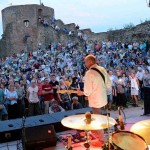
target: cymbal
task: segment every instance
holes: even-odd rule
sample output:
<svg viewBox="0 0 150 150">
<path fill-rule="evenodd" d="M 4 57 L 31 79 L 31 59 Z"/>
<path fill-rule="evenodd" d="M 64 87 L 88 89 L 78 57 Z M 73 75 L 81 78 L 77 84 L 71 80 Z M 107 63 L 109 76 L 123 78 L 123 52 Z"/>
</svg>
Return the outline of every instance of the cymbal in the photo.
<svg viewBox="0 0 150 150">
<path fill-rule="evenodd" d="M 109 120 L 109 126 L 109 127 L 113 127 L 111 126 L 115 125 L 116 121 L 113 118 L 109 117 L 108 118 L 110 119 L 108 119 L 107 120 L 107 116 L 95 114 L 91 114 L 91 122 L 89 123 L 87 123 L 87 118 L 86 120 L 85 114 L 80 114 L 82 115 L 74 115 L 64 118 L 61 122 L 63 125 L 69 128 L 80 130 L 98 130 L 108 128 L 108 120 Z"/>
<path fill-rule="evenodd" d="M 130 131 L 135 133 L 139 135 L 144 138 L 147 144 L 150 145 L 150 120 L 144 120 L 139 122 L 138 122 L 133 125 L 130 130 Z"/>
</svg>

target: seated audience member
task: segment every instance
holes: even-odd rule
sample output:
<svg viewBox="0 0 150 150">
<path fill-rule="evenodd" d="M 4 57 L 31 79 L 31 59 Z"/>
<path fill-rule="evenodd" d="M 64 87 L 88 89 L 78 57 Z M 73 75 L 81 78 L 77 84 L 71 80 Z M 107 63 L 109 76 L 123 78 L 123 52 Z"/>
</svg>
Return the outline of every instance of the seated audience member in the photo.
<svg viewBox="0 0 150 150">
<path fill-rule="evenodd" d="M 71 107 L 72 111 L 74 109 L 79 109 L 83 108 L 81 103 L 78 102 L 78 96 L 77 98 L 76 96 L 72 98 L 73 103 L 72 103 Z"/>
<path fill-rule="evenodd" d="M 64 109 L 59 105 L 58 106 L 58 102 L 55 100 L 54 99 L 51 103 L 51 106 L 49 108 L 49 113 L 52 114 L 50 113 L 60 112 L 64 112 L 66 110 Z"/>
</svg>

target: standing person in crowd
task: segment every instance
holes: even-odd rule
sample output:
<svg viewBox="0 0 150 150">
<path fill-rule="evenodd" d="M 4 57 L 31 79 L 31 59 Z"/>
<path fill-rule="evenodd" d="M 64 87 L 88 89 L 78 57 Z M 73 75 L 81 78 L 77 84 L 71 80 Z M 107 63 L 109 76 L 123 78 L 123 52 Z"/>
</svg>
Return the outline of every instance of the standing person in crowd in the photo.
<svg viewBox="0 0 150 150">
<path fill-rule="evenodd" d="M 44 100 L 44 113 L 47 114 L 49 113 L 49 108 L 51 101 L 54 97 L 53 94 L 53 88 L 51 84 L 49 84 L 49 82 L 48 78 L 45 78 L 44 81 L 44 85 L 42 87 L 42 92 Z"/>
<path fill-rule="evenodd" d="M 129 80 L 126 74 L 124 72 L 122 75 L 123 82 L 124 80 L 125 85 L 124 90 L 125 88 L 125 95 L 126 101 L 129 101 L 129 94 L 130 96 L 129 91 Z"/>
<path fill-rule="evenodd" d="M 28 114 L 29 116 L 33 116 L 41 114 L 40 109 L 40 107 L 38 95 L 38 85 L 37 87 L 36 82 L 33 78 L 33 80 L 31 80 L 31 85 L 27 90 L 27 98 L 29 103 L 29 107 Z"/>
<path fill-rule="evenodd" d="M 18 117 L 22 117 L 24 114 L 25 108 L 25 104 L 24 100 L 25 96 L 25 92 L 24 88 L 21 87 L 18 81 L 16 81 L 15 84 L 15 91 L 17 92 L 18 98 L 17 102 L 18 112 Z"/>
<path fill-rule="evenodd" d="M 0 119 L 1 121 L 4 117 L 4 120 L 7 120 L 8 118 L 8 114 L 4 104 L 4 93 L 2 87 L 1 86 L 3 85 L 0 84 Z"/>
<path fill-rule="evenodd" d="M 88 105 L 88 101 L 84 99 L 87 98 L 83 95 L 81 96 L 79 96 L 79 102 L 81 103 L 83 107 L 87 107 Z M 81 91 L 83 91 L 84 87 L 84 81 L 82 80 L 84 80 L 82 76 L 80 77 L 79 86 Z"/>
<path fill-rule="evenodd" d="M 150 72 L 147 68 L 145 71 L 145 73 L 143 77 L 143 89 L 144 91 L 146 86 L 150 86 Z M 145 99 L 145 94 L 144 97 Z"/>
<path fill-rule="evenodd" d="M 112 93 L 113 81 L 114 83 L 113 79 L 114 81 L 112 71 L 109 71 L 109 77 L 111 81 L 111 86 L 112 84 L 111 88 L 107 89 L 107 94 L 108 106 L 108 110 L 111 110 L 113 101 L 113 97 Z"/>
<path fill-rule="evenodd" d="M 14 88 L 14 85 L 12 84 L 10 84 L 6 95 L 8 102 L 9 100 L 8 109 L 8 118 L 10 119 L 14 119 L 18 117 L 18 113 L 17 104 L 18 97 L 17 93 Z"/>
<path fill-rule="evenodd" d="M 140 91 L 139 95 L 142 100 L 143 98 L 143 77 L 145 73 L 145 71 L 140 67 L 138 67 L 138 72 L 136 74 L 137 80 L 138 78 L 139 86 L 139 91 Z"/>
<path fill-rule="evenodd" d="M 54 75 L 52 75 L 52 80 L 51 78 L 50 84 L 52 85 L 53 89 L 53 95 L 55 100 L 58 100 L 57 88 L 58 88 L 59 83 L 56 79 L 56 76 Z"/>
<path fill-rule="evenodd" d="M 145 71 L 145 73 L 143 77 L 143 86 L 146 87 L 144 86 L 149 86 L 150 84 L 150 72 L 147 68 Z"/>
<path fill-rule="evenodd" d="M 109 76 L 111 81 L 112 87 L 112 97 L 113 103 L 117 104 L 116 103 L 117 99 L 117 88 L 116 87 L 117 75 L 112 73 L 114 72 L 110 70 L 109 72 Z"/>
<path fill-rule="evenodd" d="M 116 81 L 117 87 L 117 100 L 116 104 L 117 106 L 121 106 L 126 107 L 126 103 L 125 92 L 125 84 L 123 78 L 122 80 L 122 76 L 119 76 L 118 79 L 117 83 Z"/>
<path fill-rule="evenodd" d="M 71 86 L 70 84 L 70 89 L 73 90 L 79 90 L 80 88 L 78 81 L 78 78 L 77 77 L 73 77 L 72 82 Z M 77 96 L 77 94 L 73 93 L 72 92 L 71 97 Z"/>
<path fill-rule="evenodd" d="M 41 113 L 44 113 L 44 103 L 42 91 L 43 81 L 40 80 L 42 79 L 38 79 L 37 81 L 38 91 L 38 96 L 40 101 L 40 105 Z"/>
<path fill-rule="evenodd" d="M 131 97 L 133 102 L 133 106 L 138 107 L 138 96 L 139 86 L 139 82 L 137 78 L 136 77 L 135 73 L 133 72 L 132 71 L 130 79 L 131 85 Z"/>
<path fill-rule="evenodd" d="M 58 93 L 58 97 L 60 101 L 62 107 L 66 110 L 70 110 L 71 108 L 71 102 L 70 95 L 69 94 L 64 92 L 65 93 Z M 61 90 L 67 90 L 68 89 L 66 85 L 65 84 L 64 80 L 62 79 L 60 79 L 60 84 L 58 89 Z"/>
<path fill-rule="evenodd" d="M 85 66 L 89 69 L 86 73 L 84 79 L 84 92 L 79 91 L 78 93 L 79 95 L 83 94 L 87 96 L 88 96 L 89 106 L 92 108 L 93 114 L 101 114 L 101 108 L 105 106 L 107 103 L 107 88 L 111 88 L 111 82 L 106 70 L 102 67 L 101 67 L 96 64 L 96 60 L 95 56 L 91 55 L 87 55 L 89 56 L 86 56 L 84 62 L 85 60 Z M 99 139 L 99 141 L 91 143 L 92 145 L 97 146 L 102 146 L 104 143 L 104 134 L 103 130 L 99 130 L 101 131 L 96 131 L 96 133 Z M 101 73 L 101 74 L 95 70 L 91 69 L 94 68 L 98 69 Z"/>
</svg>

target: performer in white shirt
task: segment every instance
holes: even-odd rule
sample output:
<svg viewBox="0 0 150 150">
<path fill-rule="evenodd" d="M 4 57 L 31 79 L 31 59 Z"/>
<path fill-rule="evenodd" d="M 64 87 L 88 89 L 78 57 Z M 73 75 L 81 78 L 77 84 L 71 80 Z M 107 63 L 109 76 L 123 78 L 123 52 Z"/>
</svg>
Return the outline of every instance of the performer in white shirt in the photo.
<svg viewBox="0 0 150 150">
<path fill-rule="evenodd" d="M 78 95 L 84 94 L 84 95 L 88 97 L 89 105 L 92 108 L 93 114 L 101 114 L 101 108 L 107 104 L 107 89 L 112 88 L 111 81 L 107 72 L 104 68 L 99 66 L 96 64 L 96 60 L 95 56 L 91 55 L 87 55 L 85 59 L 85 66 L 89 69 L 86 73 L 84 79 L 84 92 L 79 92 Z M 97 131 L 99 139 L 99 144 L 96 143 L 94 146 L 99 146 L 104 144 L 104 133 L 102 129 L 101 131 Z M 103 77 L 97 71 L 92 69 L 92 68 L 96 68 L 97 69 L 103 74 L 104 78 L 103 80 Z"/>
</svg>

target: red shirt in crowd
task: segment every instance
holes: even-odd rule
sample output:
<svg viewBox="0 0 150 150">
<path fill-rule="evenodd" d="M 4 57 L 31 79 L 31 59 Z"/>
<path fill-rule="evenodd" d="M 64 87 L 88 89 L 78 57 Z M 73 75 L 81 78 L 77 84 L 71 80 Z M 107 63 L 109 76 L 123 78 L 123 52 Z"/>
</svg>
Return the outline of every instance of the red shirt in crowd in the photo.
<svg viewBox="0 0 150 150">
<path fill-rule="evenodd" d="M 38 87 L 38 96 L 41 96 L 42 94 L 42 88 L 43 84 L 39 84 L 37 85 Z"/>
<path fill-rule="evenodd" d="M 53 88 L 51 84 L 44 84 L 42 87 L 42 91 L 45 91 L 43 90 L 47 91 L 51 91 Z M 53 99 L 54 97 L 53 98 L 53 93 L 50 93 L 42 95 L 44 96 L 44 101 L 49 101 Z"/>
</svg>

